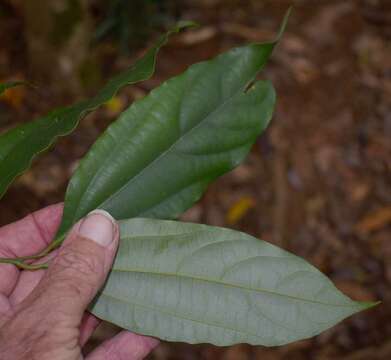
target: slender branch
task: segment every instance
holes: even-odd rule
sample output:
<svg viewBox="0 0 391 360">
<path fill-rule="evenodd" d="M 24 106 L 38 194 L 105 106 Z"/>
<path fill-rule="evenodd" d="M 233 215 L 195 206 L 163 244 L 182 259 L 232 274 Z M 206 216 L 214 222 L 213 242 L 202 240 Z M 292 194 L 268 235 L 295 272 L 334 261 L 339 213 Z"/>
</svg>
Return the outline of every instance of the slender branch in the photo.
<svg viewBox="0 0 391 360">
<path fill-rule="evenodd" d="M 27 256 L 12 258 L 0 258 L 0 263 L 5 263 L 12 264 L 18 267 L 19 268 L 29 270 L 33 270 L 35 265 L 27 264 L 26 265 L 26 261 L 36 260 L 46 256 L 47 255 L 52 251 L 59 247 L 62 243 L 65 237 L 65 234 L 57 238 L 50 243 L 47 247 L 40 252 L 36 254 Z"/>
<path fill-rule="evenodd" d="M 65 238 L 66 234 L 66 233 L 53 240 L 48 246 L 35 256 L 35 258 L 41 258 L 47 255 L 52 251 L 56 249 L 61 245 Z"/>
<path fill-rule="evenodd" d="M 20 269 L 27 270 L 33 270 L 44 269 L 48 268 L 48 263 L 36 264 L 28 264 L 24 262 L 21 258 L 13 258 L 15 259 L 9 258 L 0 258 L 0 263 L 7 264 L 11 264 L 16 266 Z"/>
<path fill-rule="evenodd" d="M 21 263 L 16 265 L 19 268 L 25 270 L 29 270 L 33 271 L 43 269 L 47 269 L 49 265 L 48 263 L 35 264 L 31 264 Z"/>
</svg>

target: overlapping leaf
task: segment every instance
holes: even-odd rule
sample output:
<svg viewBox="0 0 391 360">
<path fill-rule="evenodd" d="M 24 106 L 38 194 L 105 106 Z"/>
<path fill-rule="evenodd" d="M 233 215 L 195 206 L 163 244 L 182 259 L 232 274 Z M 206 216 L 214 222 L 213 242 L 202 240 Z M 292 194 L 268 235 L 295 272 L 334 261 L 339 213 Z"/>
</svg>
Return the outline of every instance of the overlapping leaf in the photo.
<svg viewBox="0 0 391 360">
<path fill-rule="evenodd" d="M 171 79 L 152 91 L 148 96 L 130 106 L 107 130 L 92 147 L 80 164 L 67 189 L 63 219 L 58 236 L 62 235 L 79 219 L 92 209 L 101 208 L 107 210 L 117 219 L 139 216 L 165 218 L 174 218 L 193 204 L 199 198 L 209 182 L 238 165 L 245 157 L 251 146 L 270 120 L 275 102 L 275 93 L 270 82 L 259 82 L 246 91 L 247 87 L 268 59 L 275 43 L 249 45 L 234 49 L 211 60 L 194 65 L 182 74 Z"/>
<path fill-rule="evenodd" d="M 4 194 L 7 188 L 16 176 L 23 172 L 30 164 L 35 155 L 43 151 L 54 142 L 58 136 L 63 136 L 71 132 L 77 125 L 79 120 L 87 114 L 95 109 L 114 96 L 119 89 L 124 86 L 148 79 L 154 72 L 156 57 L 159 50 L 167 41 L 169 36 L 184 27 L 191 25 L 191 23 L 184 23 L 160 38 L 154 46 L 148 50 L 146 54 L 131 67 L 113 78 L 108 82 L 96 96 L 89 100 L 82 101 L 74 105 L 58 109 L 51 112 L 47 115 L 32 122 L 18 126 L 1 135 L 0 140 L 0 197 Z M 18 85 L 18 83 L 6 83 L 1 86 L 0 90 L 4 90 L 9 87 Z"/>
<path fill-rule="evenodd" d="M 283 344 L 316 335 L 354 313 L 374 304 L 354 302 L 337 290 L 327 277 L 303 260 L 266 242 L 236 231 L 203 225 L 151 219 L 134 219 L 121 222 L 121 238 L 119 251 L 107 282 L 91 308 L 95 315 L 129 330 L 171 341 L 181 341 L 191 343 L 211 343 L 222 346 L 240 343 L 271 346 Z"/>
</svg>

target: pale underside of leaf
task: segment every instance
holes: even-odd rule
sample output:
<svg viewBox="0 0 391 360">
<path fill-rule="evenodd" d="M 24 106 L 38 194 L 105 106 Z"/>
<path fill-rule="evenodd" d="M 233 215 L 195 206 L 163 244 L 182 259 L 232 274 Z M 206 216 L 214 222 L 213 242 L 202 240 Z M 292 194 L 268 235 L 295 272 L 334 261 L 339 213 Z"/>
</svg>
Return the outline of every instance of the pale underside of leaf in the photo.
<svg viewBox="0 0 391 360">
<path fill-rule="evenodd" d="M 13 179 L 29 167 L 32 160 L 36 155 L 45 150 L 54 143 L 57 137 L 66 135 L 73 131 L 80 119 L 113 97 L 121 87 L 145 80 L 152 76 L 155 68 L 156 57 L 159 50 L 167 41 L 170 35 L 191 24 L 184 23 L 161 37 L 152 48 L 130 68 L 114 77 L 104 86 L 96 96 L 89 100 L 82 101 L 76 104 L 55 110 L 43 117 L 29 123 L 18 126 L 0 135 L 0 197 L 3 195 Z M 8 87 L 19 85 L 19 82 L 0 85 L 0 91 Z"/>
<path fill-rule="evenodd" d="M 268 243 L 236 231 L 195 224 L 188 224 L 171 221 L 136 218 L 121 222 L 121 242 L 117 257 L 107 283 L 91 308 L 96 316 L 130 330 L 166 340 L 194 343 L 211 343 L 222 346 L 240 343 L 271 346 L 284 344 L 313 336 L 317 334 L 356 312 L 364 309 L 370 305 L 353 301 L 337 290 L 327 277 L 303 260 Z"/>
</svg>

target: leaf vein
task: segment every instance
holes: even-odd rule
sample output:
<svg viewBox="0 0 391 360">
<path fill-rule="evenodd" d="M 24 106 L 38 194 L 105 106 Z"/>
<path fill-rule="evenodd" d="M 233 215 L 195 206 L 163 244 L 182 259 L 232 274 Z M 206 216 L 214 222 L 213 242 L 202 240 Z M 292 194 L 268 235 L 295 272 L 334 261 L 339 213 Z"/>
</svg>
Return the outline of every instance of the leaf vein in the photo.
<svg viewBox="0 0 391 360">
<path fill-rule="evenodd" d="M 293 295 L 285 294 L 262 288 L 252 288 L 247 286 L 236 284 L 228 283 L 215 279 L 209 279 L 198 276 L 193 275 L 181 274 L 170 272 L 162 272 L 152 271 L 140 269 L 128 269 L 116 268 L 114 265 L 113 272 L 122 272 L 139 273 L 154 276 L 162 276 L 183 278 L 183 279 L 200 281 L 224 286 L 262 293 L 264 293 L 281 297 L 285 297 L 296 301 L 300 301 L 312 303 L 322 305 L 336 307 L 361 307 L 357 304 L 339 304 L 325 303 L 317 300 L 302 298 Z"/>
</svg>

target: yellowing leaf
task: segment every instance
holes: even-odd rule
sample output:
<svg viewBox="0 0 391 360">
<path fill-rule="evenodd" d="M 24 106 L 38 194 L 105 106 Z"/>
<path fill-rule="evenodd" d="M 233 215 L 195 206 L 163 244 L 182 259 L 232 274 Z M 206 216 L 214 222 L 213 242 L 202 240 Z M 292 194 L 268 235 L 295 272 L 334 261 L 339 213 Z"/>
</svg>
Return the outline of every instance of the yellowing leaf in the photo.
<svg viewBox="0 0 391 360">
<path fill-rule="evenodd" d="M 357 224 L 355 228 L 357 232 L 364 235 L 369 233 L 380 229 L 384 227 L 391 222 L 391 207 L 383 207 L 371 213 L 366 216 Z"/>
<path fill-rule="evenodd" d="M 109 110 L 112 113 L 116 114 L 120 112 L 123 108 L 124 107 L 124 103 L 120 97 L 119 96 L 115 96 L 105 103 L 105 108 Z"/>
<path fill-rule="evenodd" d="M 27 84 L 23 81 L 9 81 L 7 82 L 1 82 L 0 85 L 0 95 L 1 95 L 8 89 L 22 85 Z"/>
<path fill-rule="evenodd" d="M 6 89 L 0 96 L 0 98 L 2 101 L 15 108 L 19 108 L 22 103 L 25 96 L 25 88 L 18 86 L 19 87 L 14 87 Z"/>
<path fill-rule="evenodd" d="M 247 214 L 249 210 L 255 206 L 255 202 L 253 198 L 246 196 L 248 197 L 243 197 L 233 204 L 233 205 L 229 210 L 227 214 L 226 219 L 227 223 L 232 225 L 237 223 Z"/>
</svg>

